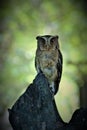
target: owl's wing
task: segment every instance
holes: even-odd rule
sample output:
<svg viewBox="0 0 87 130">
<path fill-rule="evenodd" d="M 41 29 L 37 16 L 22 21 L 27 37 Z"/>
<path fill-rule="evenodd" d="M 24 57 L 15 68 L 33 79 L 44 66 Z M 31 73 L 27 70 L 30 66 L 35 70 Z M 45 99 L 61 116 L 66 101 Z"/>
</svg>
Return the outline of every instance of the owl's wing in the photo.
<svg viewBox="0 0 87 130">
<path fill-rule="evenodd" d="M 59 57 L 58 55 L 59 59 L 58 57 L 57 70 L 58 76 L 55 82 L 55 95 L 57 92 L 59 87 L 60 79 L 61 81 L 62 71 L 63 61 L 63 57 L 61 52 L 62 51 L 58 50 L 59 54 L 58 53 Z"/>
<path fill-rule="evenodd" d="M 43 72 L 41 70 L 41 69 L 38 58 L 37 57 L 36 55 L 35 60 L 35 66 L 37 73 Z"/>
</svg>

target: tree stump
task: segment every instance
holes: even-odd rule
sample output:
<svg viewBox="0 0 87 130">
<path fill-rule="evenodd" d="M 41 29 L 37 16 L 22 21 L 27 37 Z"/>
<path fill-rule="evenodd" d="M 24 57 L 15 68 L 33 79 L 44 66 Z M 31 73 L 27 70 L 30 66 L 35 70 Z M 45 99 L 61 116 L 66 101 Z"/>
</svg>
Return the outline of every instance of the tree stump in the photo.
<svg viewBox="0 0 87 130">
<path fill-rule="evenodd" d="M 81 127 L 81 130 L 87 130 L 87 109 L 83 109 L 77 110 L 79 112 L 74 113 L 72 117 L 72 118 L 69 123 L 64 123 L 60 116 L 57 109 L 54 98 L 50 90 L 49 84 L 47 79 L 46 78 L 43 73 L 39 73 L 34 80 L 32 84 L 30 84 L 26 91 L 25 91 L 23 95 L 21 95 L 14 105 L 13 105 L 11 109 L 7 109 L 9 110 L 9 120 L 11 125 L 13 129 L 14 130 L 80 130 Z"/>
</svg>

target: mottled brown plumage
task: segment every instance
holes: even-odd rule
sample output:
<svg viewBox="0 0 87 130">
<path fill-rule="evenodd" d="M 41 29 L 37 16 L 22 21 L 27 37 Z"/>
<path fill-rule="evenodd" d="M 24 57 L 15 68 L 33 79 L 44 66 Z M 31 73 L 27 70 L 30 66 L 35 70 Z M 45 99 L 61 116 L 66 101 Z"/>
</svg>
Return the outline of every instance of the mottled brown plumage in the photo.
<svg viewBox="0 0 87 130">
<path fill-rule="evenodd" d="M 48 80 L 50 85 L 51 91 L 54 95 L 57 93 L 61 77 L 62 71 L 62 55 L 60 51 L 58 40 L 58 36 L 46 35 L 42 36 L 38 36 L 36 37 L 37 41 L 37 47 L 35 61 L 35 66 L 38 73 L 40 72 L 40 71 L 44 73 L 45 77 L 46 76 Z"/>
</svg>

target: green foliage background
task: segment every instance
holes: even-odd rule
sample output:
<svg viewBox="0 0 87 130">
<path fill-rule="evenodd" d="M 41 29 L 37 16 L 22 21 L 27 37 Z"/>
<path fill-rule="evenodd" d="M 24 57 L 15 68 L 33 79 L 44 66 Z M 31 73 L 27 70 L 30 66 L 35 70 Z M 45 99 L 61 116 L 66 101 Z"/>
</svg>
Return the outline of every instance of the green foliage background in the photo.
<svg viewBox="0 0 87 130">
<path fill-rule="evenodd" d="M 1 5 L 0 12 L 1 12 L 0 17 L 1 18 L 0 23 L 0 60 L 0 72 L 1 70 L 0 77 L 0 113 L 2 114 L 7 108 L 12 106 L 19 96 L 25 91 L 27 87 L 32 81 L 36 75 L 36 71 L 34 66 L 34 62 L 35 52 L 37 46 L 35 37 L 38 35 L 50 34 L 55 35 L 55 34 L 59 35 L 59 39 L 61 50 L 63 54 L 64 63 L 63 68 L 63 73 L 61 81 L 60 88 L 58 93 L 55 97 L 58 109 L 64 121 L 69 121 L 74 110 L 80 106 L 80 100 L 79 95 L 80 87 L 84 87 L 84 82 L 86 82 L 87 70 L 87 65 L 86 67 L 87 59 L 86 55 L 87 47 L 87 25 L 86 27 L 87 19 L 85 16 L 85 9 L 82 1 L 67 0 L 63 1 L 59 0 L 25 0 L 27 1 L 19 0 L 14 0 L 16 1 L 10 0 L 6 1 L 4 0 Z"/>
</svg>

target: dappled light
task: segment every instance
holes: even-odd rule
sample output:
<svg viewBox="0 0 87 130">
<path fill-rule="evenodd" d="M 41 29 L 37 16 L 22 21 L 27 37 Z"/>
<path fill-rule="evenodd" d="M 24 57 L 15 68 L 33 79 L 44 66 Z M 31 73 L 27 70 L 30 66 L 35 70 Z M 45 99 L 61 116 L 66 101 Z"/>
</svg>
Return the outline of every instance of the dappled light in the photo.
<svg viewBox="0 0 87 130">
<path fill-rule="evenodd" d="M 83 95 L 87 99 L 86 93 L 85 93 L 87 84 L 86 78 L 87 76 L 87 55 L 86 57 L 87 49 L 87 19 L 85 16 L 85 11 L 86 11 L 83 7 L 82 1 L 78 1 L 70 0 L 72 1 L 67 0 L 63 2 L 64 1 L 43 0 L 45 1 L 37 0 L 31 0 L 21 1 L 23 0 L 16 1 L 18 0 L 12 1 L 8 0 L 8 1 L 4 0 L 2 4 L 2 8 L 0 9 L 1 13 L 0 15 L 1 19 L 0 24 L 0 77 L 0 113 L 1 117 L 6 112 L 7 108 L 11 106 L 17 99 L 26 89 L 28 85 L 32 82 L 36 75 L 35 65 L 34 65 L 36 46 L 37 48 L 36 39 L 36 35 L 50 34 L 55 35 L 55 34 L 59 35 L 59 40 L 60 46 L 63 56 L 63 72 L 61 81 L 59 91 L 55 97 L 57 106 L 60 114 L 63 120 L 67 122 L 70 120 L 72 114 L 75 110 L 81 106 L 87 106 L 87 100 L 83 101 Z M 82 88 L 85 89 L 84 93 L 83 93 Z M 8 130 L 7 127 L 3 129 Z"/>
</svg>

